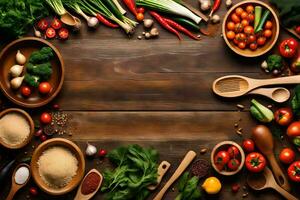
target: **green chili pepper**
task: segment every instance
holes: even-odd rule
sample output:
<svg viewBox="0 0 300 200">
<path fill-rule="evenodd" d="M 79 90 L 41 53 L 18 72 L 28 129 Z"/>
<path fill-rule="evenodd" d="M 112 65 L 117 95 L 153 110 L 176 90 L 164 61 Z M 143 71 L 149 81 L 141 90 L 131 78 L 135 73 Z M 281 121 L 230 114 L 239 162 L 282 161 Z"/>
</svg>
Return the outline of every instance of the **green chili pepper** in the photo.
<svg viewBox="0 0 300 200">
<path fill-rule="evenodd" d="M 192 30 L 195 31 L 199 32 L 200 28 L 198 25 L 187 19 L 179 17 L 172 17 L 173 20 L 186 27 L 187 28 Z"/>
</svg>

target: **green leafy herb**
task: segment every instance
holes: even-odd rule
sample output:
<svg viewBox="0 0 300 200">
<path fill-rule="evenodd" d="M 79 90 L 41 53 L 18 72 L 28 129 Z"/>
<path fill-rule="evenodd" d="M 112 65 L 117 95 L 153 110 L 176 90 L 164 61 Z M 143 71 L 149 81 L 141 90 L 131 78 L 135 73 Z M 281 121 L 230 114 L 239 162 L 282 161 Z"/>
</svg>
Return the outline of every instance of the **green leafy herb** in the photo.
<svg viewBox="0 0 300 200">
<path fill-rule="evenodd" d="M 158 155 L 157 151 L 151 148 L 143 148 L 138 145 L 130 145 L 127 147 L 120 147 L 112 151 L 108 155 L 108 157 L 111 162 L 117 166 L 114 170 L 106 170 L 103 175 L 104 175 L 104 182 L 101 191 L 106 192 L 105 199 L 114 200 L 142 200 L 146 198 L 149 194 L 147 186 L 157 183 L 157 170 L 158 166 L 157 163 Z"/>
<path fill-rule="evenodd" d="M 267 64 L 269 71 L 273 71 L 275 69 L 281 70 L 283 67 L 283 58 L 279 55 L 274 54 L 269 56 L 268 55 L 266 62 L 267 60 Z"/>
<path fill-rule="evenodd" d="M 189 172 L 185 172 L 181 177 L 179 180 L 178 187 L 178 189 L 179 193 L 175 199 L 176 200 L 196 200 L 200 198 L 201 196 L 201 192 L 199 186 L 198 188 L 199 178 L 195 176 L 189 179 Z"/>
<path fill-rule="evenodd" d="M 256 118 L 258 121 L 266 123 L 270 122 L 274 119 L 274 115 L 272 111 L 258 102 L 254 99 L 253 98 L 251 102 L 252 104 L 250 108 L 250 112 L 254 118 Z"/>
<path fill-rule="evenodd" d="M 300 116 L 300 85 L 297 85 L 294 90 L 294 94 L 292 98 L 291 99 L 291 106 L 294 114 L 298 117 Z"/>
</svg>

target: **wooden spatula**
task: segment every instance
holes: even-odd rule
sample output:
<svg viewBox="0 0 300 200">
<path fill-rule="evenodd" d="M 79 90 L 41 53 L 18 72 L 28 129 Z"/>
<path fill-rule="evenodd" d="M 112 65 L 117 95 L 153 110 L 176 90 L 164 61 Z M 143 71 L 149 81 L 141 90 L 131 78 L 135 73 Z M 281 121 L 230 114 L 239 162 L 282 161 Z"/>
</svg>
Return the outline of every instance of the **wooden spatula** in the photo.
<svg viewBox="0 0 300 200">
<path fill-rule="evenodd" d="M 169 188 L 181 175 L 190 164 L 196 156 L 196 153 L 193 151 L 189 151 L 185 156 L 184 158 L 172 176 L 164 186 L 161 190 L 155 197 L 153 200 L 161 200 L 166 192 Z"/>
<path fill-rule="evenodd" d="M 161 181 L 163 177 L 166 173 L 170 167 L 171 165 L 170 163 L 166 161 L 162 161 L 159 166 L 158 169 L 158 173 L 157 184 L 148 186 L 148 189 L 151 190 L 155 190 L 157 188 Z"/>
<path fill-rule="evenodd" d="M 213 91 L 218 95 L 224 97 L 236 97 L 241 96 L 259 87 L 272 85 L 289 84 L 296 84 L 300 83 L 300 75 L 276 78 L 268 79 L 254 79 L 243 76 L 235 75 L 228 75 L 230 76 L 226 76 L 216 79 L 218 80 L 215 80 L 212 86 Z"/>
</svg>

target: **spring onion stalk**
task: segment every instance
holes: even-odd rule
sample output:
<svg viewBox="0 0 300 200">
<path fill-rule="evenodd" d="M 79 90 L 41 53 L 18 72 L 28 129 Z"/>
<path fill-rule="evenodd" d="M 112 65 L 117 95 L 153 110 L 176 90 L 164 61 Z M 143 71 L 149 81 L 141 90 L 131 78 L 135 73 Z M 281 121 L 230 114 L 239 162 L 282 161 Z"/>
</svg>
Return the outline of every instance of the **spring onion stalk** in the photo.
<svg viewBox="0 0 300 200">
<path fill-rule="evenodd" d="M 67 13 L 66 9 L 65 9 L 61 0 L 45 0 L 49 5 L 57 14 L 61 16 Z"/>
<path fill-rule="evenodd" d="M 260 21 L 256 29 L 255 28 L 255 33 L 257 33 L 263 30 L 263 27 L 266 21 L 270 14 L 270 11 L 269 10 L 265 10 L 261 19 L 260 20 Z"/>
<path fill-rule="evenodd" d="M 254 31 L 256 29 L 259 24 L 259 22 L 261 18 L 262 11 L 262 7 L 260 6 L 255 6 L 255 14 L 254 27 Z"/>
<path fill-rule="evenodd" d="M 126 14 L 126 10 L 124 9 L 123 8 L 120 4 L 118 0 L 112 0 L 118 9 L 123 15 Z"/>
<path fill-rule="evenodd" d="M 136 4 L 140 6 L 142 6 L 155 10 L 166 13 L 179 15 L 185 17 L 186 17 L 196 22 L 197 24 L 200 23 L 201 19 L 201 18 L 185 7 L 178 3 L 172 0 L 136 0 Z"/>
</svg>

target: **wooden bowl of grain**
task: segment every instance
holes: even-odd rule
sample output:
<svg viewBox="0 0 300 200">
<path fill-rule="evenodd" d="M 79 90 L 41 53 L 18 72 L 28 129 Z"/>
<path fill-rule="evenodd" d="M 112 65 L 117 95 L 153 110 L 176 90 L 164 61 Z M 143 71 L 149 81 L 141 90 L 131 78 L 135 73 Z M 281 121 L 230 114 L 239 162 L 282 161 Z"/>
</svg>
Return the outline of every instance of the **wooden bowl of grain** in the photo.
<svg viewBox="0 0 300 200">
<path fill-rule="evenodd" d="M 81 181 L 84 175 L 85 169 L 85 161 L 83 153 L 77 145 L 69 140 L 61 138 L 54 138 L 44 142 L 37 147 L 34 152 L 31 161 L 31 166 L 32 176 L 35 182 L 39 187 L 43 191 L 51 195 L 62 195 L 67 193 L 71 191 L 77 187 Z M 77 167 L 76 172 L 66 184 L 62 187 L 55 187 L 47 182 L 47 180 L 56 180 L 53 184 L 58 182 L 57 177 L 64 177 L 60 174 L 57 174 L 63 171 L 73 171 L 68 169 L 64 169 L 65 165 L 69 165 L 70 161 L 64 161 L 64 158 L 60 158 L 60 153 L 56 156 L 49 157 L 49 161 L 50 163 L 46 166 L 43 164 L 47 158 L 45 158 L 46 154 L 51 150 L 53 156 L 54 148 L 58 149 L 58 148 L 67 150 L 69 152 L 76 158 L 77 162 Z M 42 175 L 44 170 L 49 170 L 57 168 L 57 166 L 62 167 L 57 170 L 47 172 L 47 179 Z M 41 169 L 44 165 L 47 169 Z M 51 173 L 56 173 L 53 177 Z"/>
<path fill-rule="evenodd" d="M 266 53 L 273 48 L 273 47 L 278 39 L 280 30 L 279 21 L 278 17 L 276 13 L 272 7 L 265 3 L 261 1 L 253 0 L 245 0 L 234 5 L 227 13 L 224 18 L 222 26 L 222 34 L 225 41 L 225 42 L 230 49 L 239 55 L 246 57 L 257 57 L 262 55 Z M 245 7 L 250 4 L 254 6 L 260 6 L 265 10 L 269 10 L 270 12 L 269 20 L 271 21 L 273 25 L 271 30 L 273 34 L 272 34 L 271 38 L 269 38 L 263 46 L 259 46 L 256 50 L 251 50 L 248 46 L 244 49 L 239 48 L 234 42 L 234 40 L 229 40 L 226 35 L 228 30 L 226 26 L 227 26 L 227 23 L 231 21 L 231 15 L 235 12 L 236 8 L 240 7 L 241 8 L 245 8 Z"/>
<path fill-rule="evenodd" d="M 0 138 L 0 144 L 7 148 L 12 149 L 19 149 L 27 145 L 31 140 L 34 134 L 34 123 L 31 117 L 28 113 L 23 110 L 15 108 L 11 108 L 3 111 L 0 114 L 0 126 L 4 126 L 1 124 L 2 122 L 1 118 L 2 119 L 4 119 L 4 116 L 8 116 L 10 114 L 16 114 L 22 116 L 27 121 L 28 125 L 28 132 L 29 132 L 27 136 L 22 142 L 15 144 L 11 144 L 7 142 L 5 142 L 5 139 L 1 137 Z M 11 126 L 13 126 L 15 132 L 16 130 L 20 128 L 22 129 L 22 127 L 17 127 L 21 124 L 14 124 L 17 122 L 13 121 L 10 123 L 12 123 Z M 0 127 L 1 129 L 0 131 L 5 131 L 3 127 Z M 4 125 L 6 126 L 10 126 L 9 123 L 8 125 Z M 1 132 L 0 135 L 4 134 Z"/>
</svg>

